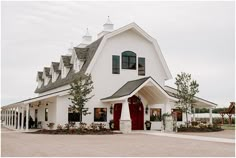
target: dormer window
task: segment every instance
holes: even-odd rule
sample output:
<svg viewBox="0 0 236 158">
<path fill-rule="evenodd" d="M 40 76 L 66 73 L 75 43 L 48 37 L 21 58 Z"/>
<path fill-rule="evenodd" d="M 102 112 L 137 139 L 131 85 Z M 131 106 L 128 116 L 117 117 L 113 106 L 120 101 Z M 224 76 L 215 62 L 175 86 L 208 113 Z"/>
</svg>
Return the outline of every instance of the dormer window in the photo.
<svg viewBox="0 0 236 158">
<path fill-rule="evenodd" d="M 61 60 L 59 66 L 59 70 L 61 70 L 61 78 L 65 78 L 69 72 L 71 67 L 72 67 L 72 64 L 70 63 L 71 59 L 71 56 L 61 56 Z"/>
<path fill-rule="evenodd" d="M 52 62 L 50 70 L 50 74 L 52 77 L 52 82 L 55 82 L 57 79 L 60 73 L 59 67 L 59 63 L 57 62 Z"/>
<path fill-rule="evenodd" d="M 44 83 L 45 86 L 48 84 L 51 78 L 50 72 L 50 68 L 48 67 L 44 67 L 43 75 Z"/>
<path fill-rule="evenodd" d="M 41 88 L 41 87 L 43 83 L 43 72 L 39 72 L 37 73 L 37 77 L 36 81 L 38 82 L 38 86 L 36 87 L 40 88 Z"/>
<path fill-rule="evenodd" d="M 136 53 L 135 53 L 131 51 L 126 51 L 122 53 L 122 69 L 129 69 L 136 70 Z"/>
</svg>

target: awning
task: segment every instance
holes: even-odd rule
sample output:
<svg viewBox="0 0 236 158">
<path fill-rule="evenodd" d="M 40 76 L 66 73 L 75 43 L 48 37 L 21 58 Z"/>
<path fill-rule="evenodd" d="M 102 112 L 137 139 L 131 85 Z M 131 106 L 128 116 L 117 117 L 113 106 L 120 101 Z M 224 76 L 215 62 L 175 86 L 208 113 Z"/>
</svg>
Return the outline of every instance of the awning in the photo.
<svg viewBox="0 0 236 158">
<path fill-rule="evenodd" d="M 144 96 L 149 102 L 154 104 L 156 103 L 165 102 L 166 100 L 177 101 L 177 98 L 174 97 L 169 95 L 152 77 L 146 77 L 140 79 L 129 81 L 125 84 L 118 90 L 112 95 L 108 97 L 101 99 L 102 102 L 113 102 L 127 99 L 127 98 L 131 97 L 137 93 L 137 92 Z"/>
<path fill-rule="evenodd" d="M 2 108 L 5 109 L 3 108 L 8 108 L 12 107 L 12 108 L 14 107 L 23 106 L 30 103 L 38 101 L 45 99 L 52 98 L 50 97 L 60 96 L 68 94 L 69 89 L 65 89 L 65 90 L 58 91 L 51 93 L 36 97 L 24 100 L 14 103 L 4 106 L 0 107 Z"/>
</svg>

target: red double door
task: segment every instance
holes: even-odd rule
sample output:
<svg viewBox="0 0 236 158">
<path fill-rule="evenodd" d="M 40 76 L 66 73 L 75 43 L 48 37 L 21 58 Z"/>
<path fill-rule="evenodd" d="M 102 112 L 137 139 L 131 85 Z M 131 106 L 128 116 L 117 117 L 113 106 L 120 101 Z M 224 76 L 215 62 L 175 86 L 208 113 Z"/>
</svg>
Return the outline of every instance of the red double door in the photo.
<svg viewBox="0 0 236 158">
<path fill-rule="evenodd" d="M 139 99 L 138 97 L 134 96 L 128 99 L 129 103 L 129 108 L 131 120 L 132 128 L 132 130 L 143 130 L 144 128 L 144 109 L 142 103 Z M 121 113 L 122 109 L 122 104 L 120 103 L 114 105 L 114 128 L 115 130 L 119 130 Z"/>
</svg>

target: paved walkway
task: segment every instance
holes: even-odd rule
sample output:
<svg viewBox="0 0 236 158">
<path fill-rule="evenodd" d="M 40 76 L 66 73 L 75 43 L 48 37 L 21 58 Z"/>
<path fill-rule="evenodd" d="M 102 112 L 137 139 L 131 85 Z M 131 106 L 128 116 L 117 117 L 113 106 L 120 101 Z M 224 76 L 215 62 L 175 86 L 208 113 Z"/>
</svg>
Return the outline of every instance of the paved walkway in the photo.
<svg viewBox="0 0 236 158">
<path fill-rule="evenodd" d="M 178 138 L 191 139 L 196 140 L 209 141 L 214 142 L 229 143 L 233 143 L 233 144 L 235 143 L 235 139 L 220 138 L 214 137 L 199 136 L 193 135 L 188 135 L 173 133 L 165 133 L 157 131 L 135 131 L 131 133 L 138 133 L 151 135 L 162 136 L 171 137 Z"/>
<path fill-rule="evenodd" d="M 159 135 L 137 133 L 110 135 L 57 135 L 39 134 L 23 133 L 2 128 L 1 136 L 1 156 L 4 157 L 36 157 L 46 157 L 50 156 L 57 157 L 91 157 L 95 156 L 100 157 L 112 157 L 116 156 L 121 157 L 150 157 L 148 156 L 157 157 L 197 157 L 201 156 L 208 157 L 235 157 L 235 144 L 231 143 L 227 143 L 188 139 Z"/>
</svg>

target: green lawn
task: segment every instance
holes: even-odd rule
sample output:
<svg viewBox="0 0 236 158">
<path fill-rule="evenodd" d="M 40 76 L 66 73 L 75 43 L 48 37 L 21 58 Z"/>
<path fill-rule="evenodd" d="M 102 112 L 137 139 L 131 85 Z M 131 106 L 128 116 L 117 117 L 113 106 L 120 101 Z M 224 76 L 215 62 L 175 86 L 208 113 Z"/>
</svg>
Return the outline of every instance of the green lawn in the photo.
<svg viewBox="0 0 236 158">
<path fill-rule="evenodd" d="M 222 126 L 220 127 L 226 130 L 235 130 L 235 124 L 229 125 L 230 124 L 225 124 Z"/>
</svg>

